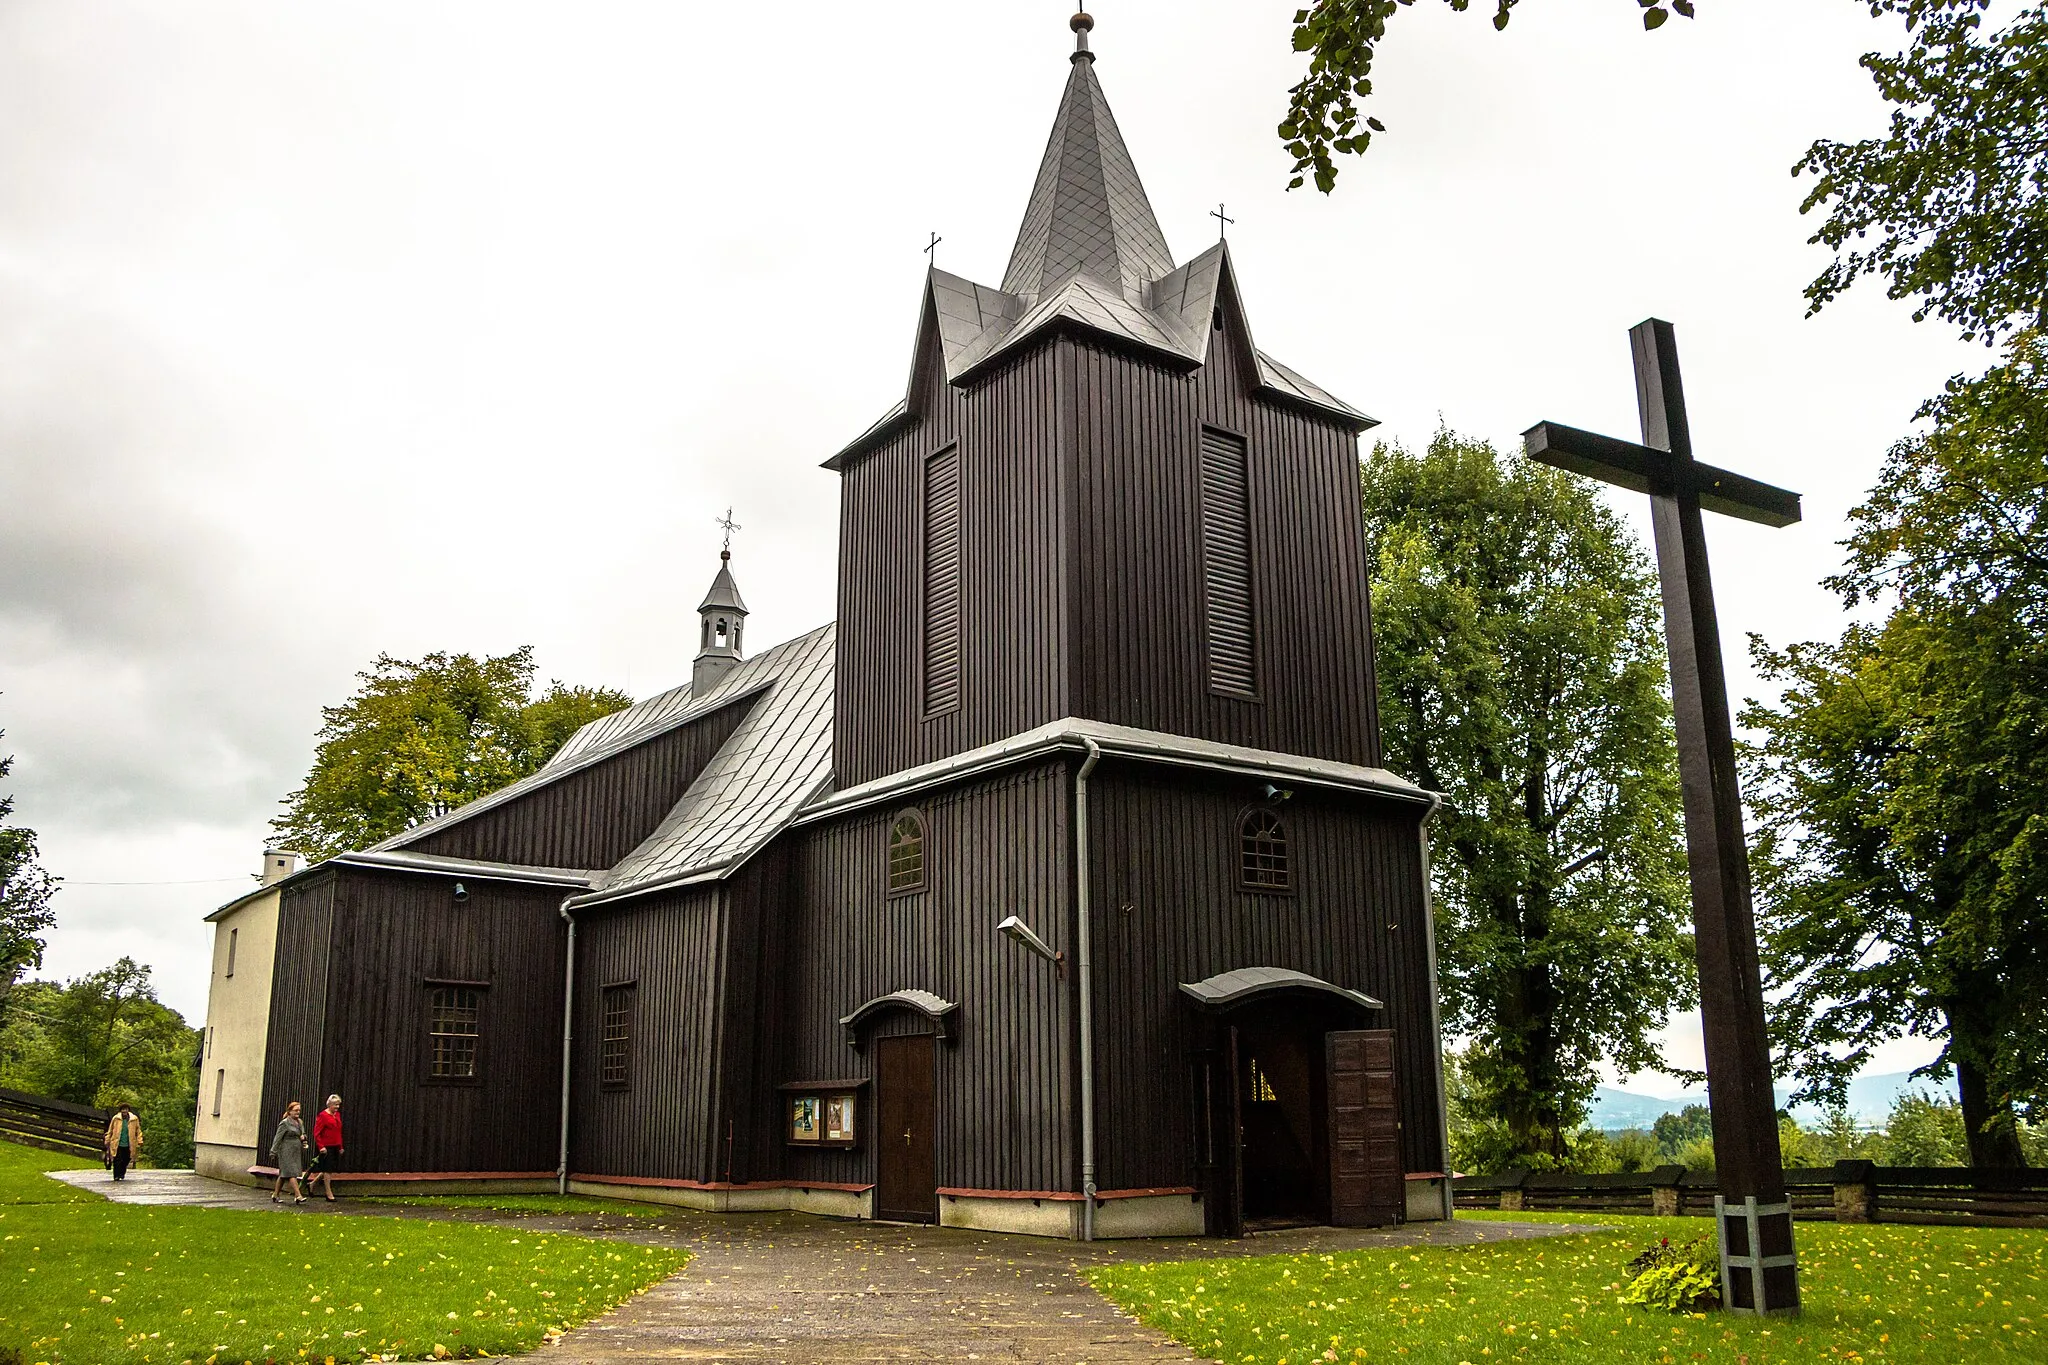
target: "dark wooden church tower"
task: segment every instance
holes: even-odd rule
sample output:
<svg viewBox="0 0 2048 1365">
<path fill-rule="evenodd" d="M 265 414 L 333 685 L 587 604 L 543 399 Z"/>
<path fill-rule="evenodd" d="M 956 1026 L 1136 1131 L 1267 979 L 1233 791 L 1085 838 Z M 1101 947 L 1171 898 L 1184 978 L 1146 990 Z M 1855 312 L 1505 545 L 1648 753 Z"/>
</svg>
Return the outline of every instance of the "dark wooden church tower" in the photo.
<svg viewBox="0 0 2048 1365">
<path fill-rule="evenodd" d="M 1001 288 L 930 271 L 904 399 L 828 464 L 843 480 L 838 621 L 750 657 L 741 650 L 745 606 L 725 561 L 702 607 L 694 680 L 585 727 L 534 776 L 375 847 L 323 861 L 282 886 L 265 1105 L 344 1091 L 360 1178 L 526 1181 L 718 1208 L 786 1208 L 1067 1236 L 1235 1233 L 1262 1221 L 1384 1222 L 1449 1212 L 1425 826 L 1436 799 L 1380 767 L 1357 459 L 1366 417 L 1257 349 L 1225 245 L 1173 260 L 1098 83 L 1082 14 L 1072 69 Z"/>
<path fill-rule="evenodd" d="M 827 464 L 843 476 L 832 808 L 888 797 L 924 827 L 933 869 L 960 868 L 960 884 L 875 928 L 904 965 L 971 944 L 982 986 L 1015 991 L 983 1019 L 1007 1021 L 959 1118 L 1042 1126 L 1035 1156 L 938 1181 L 949 1189 L 999 1188 L 1192 1190 L 1211 1230 L 1233 1230 L 1247 1215 L 1333 1217 L 1331 1090 L 1323 1034 L 1372 1027 L 1366 1046 L 1400 1079 L 1400 1117 L 1377 1113 L 1375 1220 L 1406 1208 L 1401 1175 L 1443 1170 L 1434 974 L 1419 828 L 1429 798 L 1380 770 L 1357 462 L 1366 417 L 1257 349 L 1224 243 L 1176 266 L 1098 82 L 1082 15 L 1071 72 L 1001 289 L 930 271 L 906 395 L 890 414 Z M 988 934 L 992 921 L 1016 913 L 1064 952 L 1055 980 L 1009 985 L 1020 968 L 1047 971 Z M 1220 1007 L 1182 987 L 1246 968 L 1293 971 Z M 942 801 L 912 793 L 952 764 L 982 775 L 980 788 L 948 787 Z M 1258 1170 L 1264 1148 L 1287 1148 L 1284 1176 Z M 975 908 L 956 925 L 928 918 L 962 900 Z M 826 899 L 859 905 L 861 887 L 834 883 Z M 1262 831 L 1281 865 L 1258 871 Z M 992 876 L 991 858 L 1021 866 L 1015 878 Z"/>
</svg>

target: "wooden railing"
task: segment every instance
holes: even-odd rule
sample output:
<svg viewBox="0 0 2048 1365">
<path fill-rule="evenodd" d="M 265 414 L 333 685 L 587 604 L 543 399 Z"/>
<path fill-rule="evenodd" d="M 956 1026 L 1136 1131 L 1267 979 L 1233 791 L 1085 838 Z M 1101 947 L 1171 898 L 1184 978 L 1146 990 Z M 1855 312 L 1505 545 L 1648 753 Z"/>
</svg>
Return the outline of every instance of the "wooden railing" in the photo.
<svg viewBox="0 0 2048 1365">
<path fill-rule="evenodd" d="M 105 1130 L 111 1117 L 110 1111 L 0 1088 L 0 1139 L 81 1157 L 98 1158 L 102 1153 Z"/>
<path fill-rule="evenodd" d="M 1786 1170 L 1786 1183 L 1796 1220 L 2048 1227 L 2048 1170 L 1878 1166 L 1864 1161 L 1844 1161 L 1831 1167 Z M 1668 1166 L 1641 1173 L 1590 1175 L 1555 1172 L 1512 1171 L 1490 1176 L 1461 1176 L 1453 1181 L 1455 1203 L 1458 1208 L 1565 1212 L 1672 1215 L 1711 1211 L 1716 1188 L 1715 1174 Z"/>
</svg>

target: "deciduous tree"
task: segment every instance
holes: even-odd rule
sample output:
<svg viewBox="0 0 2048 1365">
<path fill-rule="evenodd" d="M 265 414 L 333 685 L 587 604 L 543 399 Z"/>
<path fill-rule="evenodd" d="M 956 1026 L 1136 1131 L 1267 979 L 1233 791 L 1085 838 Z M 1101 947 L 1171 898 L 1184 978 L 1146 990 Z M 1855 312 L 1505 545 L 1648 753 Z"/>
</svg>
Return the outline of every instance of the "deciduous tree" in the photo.
<svg viewBox="0 0 2048 1365">
<path fill-rule="evenodd" d="M 1300 187 L 1309 177 L 1324 194 L 1333 190 L 1338 172 L 1336 155 L 1363 153 L 1384 125 L 1375 117 L 1362 114 L 1360 102 L 1372 95 L 1372 68 L 1390 19 L 1414 0 L 1317 0 L 1294 14 L 1293 48 L 1310 56 L 1309 72 L 1290 92 L 1289 111 L 1277 130 L 1288 153 L 1295 158 L 1290 188 Z M 1624 0 L 1641 15 L 1644 28 L 1657 30 L 1675 13 L 1691 18 L 1694 0 Z M 1491 11 L 1493 28 L 1504 29 L 1520 0 L 1494 0 L 1477 8 Z M 1443 0 L 1454 12 L 1473 9 L 1471 0 Z"/>
<path fill-rule="evenodd" d="M 1886 136 L 1849 142 L 1818 139 L 1793 170 L 1817 178 L 1800 211 L 1825 210 L 1826 217 L 1810 241 L 1836 250 L 1836 259 L 1805 290 L 1813 313 L 1867 275 L 1882 276 L 1891 298 L 1915 300 L 1915 319 L 1936 315 L 1990 346 L 2019 325 L 2048 326 L 2048 59 L 2048 5 L 2027 4 L 2002 27 L 1986 32 L 1983 22 L 1990 0 L 1869 0 L 1872 15 L 1897 14 L 1908 28 L 1909 46 L 1898 54 L 1869 53 L 1861 59 L 1882 97 L 1894 107 Z"/>
<path fill-rule="evenodd" d="M 556 682 L 536 696 L 530 646 L 508 655 L 482 658 L 437 652 L 415 661 L 380 655 L 372 669 L 359 674 L 360 687 L 344 704 L 325 708 L 314 764 L 303 786 L 283 800 L 287 811 L 271 823 L 283 843 L 313 859 L 372 844 L 496 790 L 537 770 L 581 725 L 630 704 L 626 694 L 610 688 L 572 687 Z"/>
<path fill-rule="evenodd" d="M 1374 566 L 1372 595 L 1387 763 L 1450 799 L 1435 828 L 1435 872 L 1447 1026 L 1467 1039 L 1465 1078 L 1475 1102 L 1500 1117 L 1519 1160 L 1566 1161 L 1569 1135 L 1581 1125 L 1602 1056 L 1626 1072 L 1663 1066 L 1655 1030 L 1696 996 L 1674 750 L 1655 574 L 1625 528 L 1577 479 L 1443 432 L 1422 455 L 1382 443 L 1363 469 L 1363 501 Z"/>
<path fill-rule="evenodd" d="M 4 1008 L 14 983 L 24 973 L 40 966 L 45 945 L 43 934 L 55 923 L 51 903 L 59 880 L 39 867 L 36 835 L 34 830 L 6 825 L 13 809 L 13 797 L 0 794 L 0 1011 Z M 0 756 L 0 780 L 11 772 L 13 756 Z"/>
<path fill-rule="evenodd" d="M 1756 857 L 1764 956 L 1777 1001 L 1774 1031 L 1807 1096 L 1838 1102 L 1876 1043 L 1909 1034 L 1943 1040 L 1939 1068 L 1954 1066 L 1973 1165 L 2022 1165 L 2016 1116 L 2048 1091 L 2048 695 L 2048 373 L 2036 333 L 2020 333 L 2003 362 L 1978 379 L 1957 378 L 1921 411 L 1930 427 L 1891 449 L 1876 489 L 1851 515 L 1848 568 L 1830 582 L 1850 605 L 1881 599 L 1892 608 L 1882 625 L 1852 625 L 1838 641 L 1752 648 L 1763 676 L 1785 688 L 1777 702 L 1747 706 L 1749 795 L 1760 816 Z"/>
</svg>

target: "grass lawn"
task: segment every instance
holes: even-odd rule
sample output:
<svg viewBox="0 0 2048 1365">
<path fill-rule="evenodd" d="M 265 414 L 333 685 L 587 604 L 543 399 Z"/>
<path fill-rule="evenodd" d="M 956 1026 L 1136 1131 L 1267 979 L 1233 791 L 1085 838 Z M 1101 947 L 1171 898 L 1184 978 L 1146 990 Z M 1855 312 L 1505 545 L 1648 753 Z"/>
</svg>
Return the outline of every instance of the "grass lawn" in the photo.
<svg viewBox="0 0 2048 1365">
<path fill-rule="evenodd" d="M 0 1142 L 0 1348 L 16 1347 L 28 1362 L 221 1362 L 430 1357 L 494 1355 L 530 1349 L 551 1332 L 592 1318 L 674 1271 L 687 1259 L 681 1251 L 489 1225 L 376 1217 L 115 1205 L 39 1174 L 77 1161 Z"/>
<path fill-rule="evenodd" d="M 1805 1313 L 1797 1319 L 1665 1314 L 1616 1302 L 1628 1258 L 1656 1237 L 1689 1238 L 1711 1230 L 1711 1218 L 1625 1217 L 1612 1232 L 1462 1247 L 1414 1248 L 1118 1266 L 1092 1272 L 1094 1286 L 1123 1308 L 1206 1356 L 1240 1365 L 1304 1365 L 1317 1361 L 1474 1365 L 1523 1360 L 1675 1365 L 1704 1361 L 1738 1365 L 1814 1362 L 2048 1361 L 2048 1231 L 1801 1223 L 1797 1230 Z M 1528 1221 L 1587 1222 L 1583 1215 L 1477 1215 Z"/>
<path fill-rule="evenodd" d="M 482 1209 L 521 1215 L 611 1215 L 640 1218 L 670 1214 L 678 1211 L 668 1206 L 578 1195 L 532 1194 L 497 1195 L 375 1196 L 361 1198 L 352 1202 L 368 1204 L 457 1209 Z"/>
</svg>

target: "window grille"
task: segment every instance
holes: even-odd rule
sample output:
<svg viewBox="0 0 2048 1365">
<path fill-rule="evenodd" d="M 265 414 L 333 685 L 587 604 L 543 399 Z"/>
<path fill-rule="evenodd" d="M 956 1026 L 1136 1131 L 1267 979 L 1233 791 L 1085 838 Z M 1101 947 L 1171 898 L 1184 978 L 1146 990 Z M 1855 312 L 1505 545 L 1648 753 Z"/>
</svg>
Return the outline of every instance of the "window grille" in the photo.
<svg viewBox="0 0 2048 1365">
<path fill-rule="evenodd" d="M 1264 1071 L 1254 1058 L 1250 1063 L 1250 1089 L 1249 1099 L 1254 1102 L 1277 1102 L 1277 1095 Z"/>
<path fill-rule="evenodd" d="M 436 986 L 431 988 L 430 1036 L 431 1047 L 430 1076 L 436 1079 L 474 1079 L 477 1074 L 481 988 L 465 986 Z"/>
<path fill-rule="evenodd" d="M 1246 813 L 1241 826 L 1241 869 L 1243 885 L 1251 889 L 1284 890 L 1292 888 L 1286 832 L 1278 816 L 1269 810 L 1257 809 Z"/>
<path fill-rule="evenodd" d="M 888 852 L 888 889 L 891 893 L 921 890 L 925 883 L 925 862 L 924 853 L 925 831 L 923 822 L 916 812 L 907 811 L 898 816 L 891 830 Z"/>
<path fill-rule="evenodd" d="M 923 622 L 923 702 L 925 715 L 935 715 L 958 707 L 961 695 L 962 610 L 961 562 L 962 558 L 960 463 L 958 447 L 952 447 L 928 459 L 925 468 Z"/>
<path fill-rule="evenodd" d="M 629 1089 L 635 987 L 629 983 L 604 987 L 602 999 L 602 1025 L 599 1069 L 601 1086 L 607 1089 Z"/>
<path fill-rule="evenodd" d="M 1256 696 L 1255 651 L 1247 457 L 1245 441 L 1228 433 L 1207 429 L 1202 430 L 1200 496 L 1208 680 L 1211 689 L 1245 697 Z"/>
</svg>

